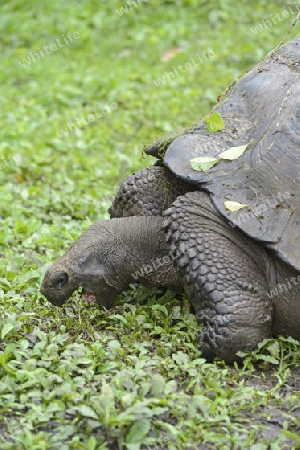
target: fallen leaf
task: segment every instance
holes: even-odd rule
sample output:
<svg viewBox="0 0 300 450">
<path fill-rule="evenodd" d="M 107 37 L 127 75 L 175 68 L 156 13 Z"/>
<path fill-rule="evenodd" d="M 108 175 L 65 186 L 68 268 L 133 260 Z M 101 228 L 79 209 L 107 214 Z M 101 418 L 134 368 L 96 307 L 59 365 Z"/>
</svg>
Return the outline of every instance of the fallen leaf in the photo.
<svg viewBox="0 0 300 450">
<path fill-rule="evenodd" d="M 219 155 L 219 158 L 225 160 L 234 160 L 238 158 L 244 153 L 248 146 L 249 146 L 250 142 L 242 146 L 240 146 L 232 147 L 225 151 Z"/>
<path fill-rule="evenodd" d="M 180 48 L 173 48 L 168 50 L 161 55 L 160 60 L 165 62 L 172 58 L 176 56 L 176 54 L 177 54 L 182 51 Z"/>
<path fill-rule="evenodd" d="M 14 176 L 16 180 L 20 183 L 24 183 L 25 181 L 23 177 L 17 173 L 15 173 Z"/>
<path fill-rule="evenodd" d="M 214 132 L 219 131 L 225 129 L 225 125 L 221 115 L 217 112 L 215 112 L 210 115 L 210 116 L 205 117 L 204 120 L 206 123 L 206 127 L 209 132 Z"/>
<path fill-rule="evenodd" d="M 216 158 L 208 156 L 205 156 L 201 157 L 197 157 L 190 160 L 191 166 L 194 170 L 198 171 L 202 172 L 201 171 L 205 172 L 211 168 L 218 162 L 218 158 Z"/>
<path fill-rule="evenodd" d="M 243 208 L 249 206 L 245 204 L 244 204 L 234 201 L 225 201 L 224 204 L 226 208 L 229 212 L 234 212 L 239 210 Z"/>
</svg>

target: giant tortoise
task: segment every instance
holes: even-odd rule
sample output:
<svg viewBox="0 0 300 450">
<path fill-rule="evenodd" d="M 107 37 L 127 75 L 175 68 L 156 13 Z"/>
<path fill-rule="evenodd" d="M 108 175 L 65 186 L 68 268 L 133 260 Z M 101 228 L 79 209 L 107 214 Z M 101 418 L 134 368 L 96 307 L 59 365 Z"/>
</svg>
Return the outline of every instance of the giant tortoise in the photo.
<svg viewBox="0 0 300 450">
<path fill-rule="evenodd" d="M 272 332 L 300 339 L 300 58 L 300 36 L 276 49 L 229 88 L 210 115 L 188 129 L 171 133 L 144 150 L 158 159 L 155 165 L 130 176 L 121 187 L 110 209 L 111 219 L 99 221 L 88 228 L 62 257 L 46 273 L 40 290 L 52 304 L 62 305 L 78 287 L 82 286 L 85 292 L 94 294 L 99 304 L 109 308 L 113 306 L 115 297 L 133 282 L 183 289 L 189 298 L 197 317 L 203 324 L 199 340 L 203 356 L 209 361 L 217 356 L 230 363 L 236 360 L 238 351 L 252 349 Z M 219 124 L 214 132 L 216 117 Z"/>
</svg>

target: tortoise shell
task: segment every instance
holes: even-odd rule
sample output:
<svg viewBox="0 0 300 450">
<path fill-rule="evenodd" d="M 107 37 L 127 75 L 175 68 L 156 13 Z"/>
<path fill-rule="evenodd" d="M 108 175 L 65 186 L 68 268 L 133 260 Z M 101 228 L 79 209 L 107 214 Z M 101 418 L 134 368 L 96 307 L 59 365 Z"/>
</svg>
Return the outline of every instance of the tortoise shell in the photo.
<svg viewBox="0 0 300 450">
<path fill-rule="evenodd" d="M 144 150 L 147 153 L 163 159 L 164 163 L 176 176 L 209 192 L 213 203 L 219 212 L 232 224 L 254 239 L 260 241 L 268 248 L 276 251 L 280 258 L 293 266 L 296 270 L 300 270 L 300 78 L 300 36 L 272 52 L 231 87 L 222 99 L 212 111 L 220 113 L 226 128 L 216 132 L 209 132 L 204 119 L 183 132 L 172 132 Z M 219 159 L 215 166 L 205 171 L 193 170 L 190 159 L 207 156 L 218 158 L 221 153 L 234 147 L 247 145 L 247 148 L 242 155 L 232 160 Z M 234 210 L 233 205 L 241 209 Z"/>
</svg>

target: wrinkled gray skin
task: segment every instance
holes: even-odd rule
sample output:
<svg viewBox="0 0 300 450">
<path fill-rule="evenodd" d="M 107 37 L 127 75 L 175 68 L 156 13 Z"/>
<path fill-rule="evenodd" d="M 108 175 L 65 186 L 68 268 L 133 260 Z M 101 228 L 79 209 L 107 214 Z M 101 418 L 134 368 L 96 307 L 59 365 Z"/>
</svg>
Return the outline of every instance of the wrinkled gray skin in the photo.
<svg viewBox="0 0 300 450">
<path fill-rule="evenodd" d="M 129 284 L 135 281 L 145 284 L 149 284 L 180 289 L 182 284 L 171 259 L 163 267 L 162 271 L 160 266 L 155 270 L 149 270 L 149 276 L 145 270 L 145 275 L 134 278 L 135 274 L 153 261 L 155 266 L 159 265 L 158 261 L 168 254 L 169 248 L 162 231 L 162 217 L 130 217 L 126 219 L 115 219 L 97 222 L 88 228 L 71 247 L 65 255 L 57 261 L 46 273 L 41 289 L 44 296 L 55 305 L 60 306 L 70 297 L 75 290 L 82 286 L 85 293 L 92 293 L 100 305 L 108 309 L 113 307 L 115 296 L 128 288 Z"/>
<path fill-rule="evenodd" d="M 171 207 L 163 212 L 166 205 L 165 167 L 152 167 L 132 175 L 121 188 L 111 209 L 111 215 L 119 214 L 122 203 L 127 194 L 127 217 L 116 218 L 106 221 L 99 221 L 87 229 L 64 255 L 46 272 L 41 291 L 54 305 L 62 305 L 78 287 L 82 286 L 85 292 L 94 293 L 99 304 L 108 308 L 113 307 L 114 298 L 133 282 L 168 287 L 179 290 L 184 289 L 194 307 L 197 317 L 204 323 L 200 337 L 200 346 L 204 357 L 209 361 L 217 356 L 230 363 L 236 361 L 236 351 L 253 349 L 263 339 L 269 337 L 272 331 L 300 339 L 300 317 L 299 298 L 300 274 L 281 260 L 276 255 L 229 224 L 215 209 L 208 194 L 203 191 L 196 191 L 177 196 L 179 190 L 171 191 L 167 202 L 173 202 Z M 183 187 L 174 176 L 173 181 L 180 191 Z M 280 285 L 280 296 L 271 292 Z M 136 216 L 130 217 L 133 212 Z"/>
</svg>

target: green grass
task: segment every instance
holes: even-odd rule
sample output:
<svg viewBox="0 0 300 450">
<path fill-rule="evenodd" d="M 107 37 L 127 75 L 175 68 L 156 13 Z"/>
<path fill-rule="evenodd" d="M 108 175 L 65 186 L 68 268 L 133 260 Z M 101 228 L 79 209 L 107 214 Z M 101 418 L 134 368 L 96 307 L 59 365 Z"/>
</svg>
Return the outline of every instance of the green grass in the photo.
<svg viewBox="0 0 300 450">
<path fill-rule="evenodd" d="M 200 328 L 185 301 L 150 289 L 133 287 L 118 303 L 119 307 L 109 312 L 99 311 L 95 305 L 85 305 L 77 293 L 63 309 L 54 308 L 39 293 L 40 282 L 48 265 L 62 254 L 79 234 L 96 220 L 108 218 L 107 210 L 120 183 L 132 172 L 153 163 L 152 157 L 142 157 L 142 147 L 170 130 L 188 126 L 207 114 L 226 87 L 276 46 L 288 31 L 296 15 L 291 8 L 288 18 L 272 22 L 256 34 L 250 30 L 288 9 L 286 2 L 242 1 L 235 5 L 227 0 L 212 1 L 180 0 L 138 2 L 123 16 L 115 12 L 126 3 L 115 0 L 107 2 L 46 0 L 42 2 L 1 1 L 0 12 L 1 69 L 0 74 L 0 174 L 1 178 L 0 237 L 0 449 L 102 449 L 250 449 L 254 450 L 300 449 L 299 342 L 282 338 L 267 341 L 256 351 L 247 356 L 243 367 L 226 367 L 223 362 L 206 363 L 197 347 L 197 336 Z M 66 38 L 68 32 L 79 33 L 78 38 L 34 61 L 30 54 Z M 154 81 L 193 59 L 200 63 L 157 87 Z M 172 48 L 181 50 L 166 62 L 160 57 Z M 88 115 L 103 115 L 85 124 Z M 298 24 L 289 37 L 300 34 Z M 31 62 L 23 67 L 22 61 L 27 58 Z M 206 51 L 215 56 L 205 59 Z"/>
</svg>

